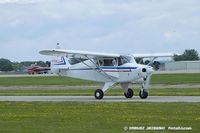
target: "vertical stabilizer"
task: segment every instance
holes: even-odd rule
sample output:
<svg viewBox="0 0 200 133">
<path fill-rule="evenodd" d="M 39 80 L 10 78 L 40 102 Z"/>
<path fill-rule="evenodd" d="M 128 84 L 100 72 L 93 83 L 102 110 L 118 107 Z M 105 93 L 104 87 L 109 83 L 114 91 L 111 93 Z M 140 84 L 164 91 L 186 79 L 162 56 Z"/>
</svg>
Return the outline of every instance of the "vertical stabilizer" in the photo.
<svg viewBox="0 0 200 133">
<path fill-rule="evenodd" d="M 65 57 L 53 57 L 55 58 L 51 60 L 51 70 L 54 74 L 58 74 L 61 69 L 68 69 L 70 65 L 70 64 L 67 58 Z"/>
<path fill-rule="evenodd" d="M 70 65 L 68 58 L 63 56 L 54 56 L 52 60 L 51 61 L 51 71 L 55 74 L 59 74 L 61 69 L 68 69 Z M 57 43 L 56 49 L 60 49 L 59 43 Z"/>
</svg>

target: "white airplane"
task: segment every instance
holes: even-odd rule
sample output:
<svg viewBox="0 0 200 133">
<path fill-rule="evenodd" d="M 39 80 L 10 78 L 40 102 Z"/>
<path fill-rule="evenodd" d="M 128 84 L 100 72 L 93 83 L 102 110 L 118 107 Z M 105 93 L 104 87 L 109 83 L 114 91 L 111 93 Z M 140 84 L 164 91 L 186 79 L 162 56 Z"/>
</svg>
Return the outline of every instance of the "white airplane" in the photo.
<svg viewBox="0 0 200 133">
<path fill-rule="evenodd" d="M 148 65 L 137 64 L 134 58 L 148 58 L 146 57 L 152 58 L 152 62 L 156 57 L 171 57 L 175 55 L 171 53 L 145 54 L 132 54 L 122 55 L 118 54 L 100 53 L 94 52 L 80 51 L 61 49 L 51 49 L 47 50 L 43 50 L 38 53 L 45 55 L 55 56 L 56 58 L 51 61 L 51 69 L 54 74 L 87 80 L 105 83 L 103 87 L 95 91 L 94 95 L 96 99 L 102 99 L 104 96 L 104 94 L 108 89 L 119 83 L 124 90 L 124 94 L 126 98 L 132 98 L 134 94 L 133 90 L 128 85 L 135 84 L 141 84 L 141 89 L 139 93 L 140 98 L 144 99 L 148 97 L 148 90 L 151 76 L 153 72 L 153 68 Z"/>
</svg>

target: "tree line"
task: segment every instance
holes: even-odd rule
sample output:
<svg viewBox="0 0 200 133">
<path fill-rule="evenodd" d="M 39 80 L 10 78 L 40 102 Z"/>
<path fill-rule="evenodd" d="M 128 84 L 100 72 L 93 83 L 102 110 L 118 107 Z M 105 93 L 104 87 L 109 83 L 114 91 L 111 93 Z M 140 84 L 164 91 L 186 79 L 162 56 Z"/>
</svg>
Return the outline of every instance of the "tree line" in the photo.
<svg viewBox="0 0 200 133">
<path fill-rule="evenodd" d="M 182 53 L 184 54 L 178 55 L 174 55 L 173 59 L 175 60 L 173 61 L 196 61 L 200 59 L 200 58 L 197 51 L 194 49 L 187 49 Z"/>
<path fill-rule="evenodd" d="M 11 62 L 11 61 L 7 59 L 1 58 L 0 61 L 0 71 L 6 71 L 4 72 L 10 71 L 21 72 L 25 70 L 27 70 L 25 69 L 33 64 L 35 64 L 39 66 L 45 67 L 50 66 L 50 62 L 49 61 L 43 62 L 45 61 L 31 61 L 15 62 Z"/>
<path fill-rule="evenodd" d="M 31 61 L 15 62 L 11 62 L 11 61 L 7 59 L 1 58 L 0 61 L 0 71 L 22 71 L 26 69 L 27 67 L 32 65 L 33 64 L 37 64 L 39 66 L 45 67 L 50 66 L 50 62 L 48 61 L 45 62 L 41 61 Z M 194 49 L 186 49 L 183 53 L 183 54 L 178 55 L 174 55 L 173 60 L 176 61 L 193 61 L 197 60 L 196 61 L 200 59 L 200 58 L 197 51 Z M 154 62 L 154 65 L 157 66 L 159 65 L 159 62 Z M 147 64 L 150 62 L 145 62 L 142 64 Z M 137 59 L 136 61 L 138 61 Z"/>
</svg>

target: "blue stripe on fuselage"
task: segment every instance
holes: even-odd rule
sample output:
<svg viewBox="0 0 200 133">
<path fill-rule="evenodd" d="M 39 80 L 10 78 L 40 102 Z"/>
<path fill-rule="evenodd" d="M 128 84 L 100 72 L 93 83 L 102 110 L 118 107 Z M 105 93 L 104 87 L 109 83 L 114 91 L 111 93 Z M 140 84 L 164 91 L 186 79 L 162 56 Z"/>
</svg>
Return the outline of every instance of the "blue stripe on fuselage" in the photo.
<svg viewBox="0 0 200 133">
<path fill-rule="evenodd" d="M 99 68 L 102 69 L 137 69 L 137 67 L 124 67 L 116 66 L 118 67 L 112 66 L 103 66 Z"/>
<path fill-rule="evenodd" d="M 111 70 L 115 69 L 120 70 L 124 69 L 127 70 L 133 69 L 137 69 L 137 67 L 121 67 L 107 66 L 101 66 L 103 67 L 95 68 L 87 68 L 73 69 L 68 69 L 71 70 L 91 70 L 95 69 L 96 70 L 100 70 L 104 69 L 109 70 L 110 69 Z"/>
</svg>

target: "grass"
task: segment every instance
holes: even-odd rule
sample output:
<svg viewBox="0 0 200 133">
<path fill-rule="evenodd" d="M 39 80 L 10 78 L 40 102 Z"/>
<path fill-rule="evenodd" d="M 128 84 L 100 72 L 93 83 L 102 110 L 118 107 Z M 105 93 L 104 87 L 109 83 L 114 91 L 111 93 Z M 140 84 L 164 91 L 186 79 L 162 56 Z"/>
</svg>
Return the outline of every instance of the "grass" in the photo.
<svg viewBox="0 0 200 133">
<path fill-rule="evenodd" d="M 75 89 L 57 90 L 44 90 L 42 89 L 32 90 L 28 89 L 30 90 L 0 90 L 0 96 L 93 96 L 95 89 Z M 168 88 L 166 89 L 150 89 L 149 94 L 151 96 L 200 96 L 200 88 L 188 88 L 180 89 L 172 88 Z M 115 96 L 123 96 L 123 90 L 121 89 L 111 89 L 104 95 Z M 139 93 L 139 89 L 134 89 L 134 94 L 137 96 Z"/>
<path fill-rule="evenodd" d="M 189 73 L 187 74 L 154 74 L 152 77 L 152 84 L 199 84 L 200 82 L 200 73 L 195 73 L 197 74 L 193 73 L 194 74 Z"/>
<path fill-rule="evenodd" d="M 18 86 L 41 85 L 67 85 L 71 86 L 84 85 L 92 85 L 97 84 L 97 83 L 90 81 L 88 81 L 77 79 L 67 77 L 55 76 L 49 76 L 33 77 L 30 76 L 26 77 L 0 77 L 0 86 Z"/>
<path fill-rule="evenodd" d="M 48 76 L 40 77 L 34 77 L 28 76 L 30 77 L 0 77 L 0 86 L 19 86 L 38 85 L 67 85 L 71 86 L 90 85 L 95 85 L 99 83 L 88 81 L 77 79 L 65 77 L 53 76 L 52 77 Z M 200 75 L 199 73 L 197 74 L 154 74 L 152 77 L 152 84 L 199 84 L 200 82 Z"/>
<path fill-rule="evenodd" d="M 98 103 L 94 102 L 90 103 L 72 102 L 0 102 L 0 133 L 56 133 L 54 132 L 65 133 L 67 132 L 72 133 L 100 133 L 119 133 L 127 133 L 131 132 L 138 133 L 142 133 L 146 131 L 124 131 L 124 126 L 165 126 L 166 128 L 169 126 L 181 126 L 192 127 L 192 131 L 174 131 L 178 133 L 180 132 L 191 133 L 200 132 L 200 103 L 141 103 L 137 102 L 129 103 Z M 97 85 L 96 82 L 82 80 L 64 77 L 58 77 L 55 76 L 51 77 L 0 77 L 0 86 L 24 86 L 47 85 L 65 85 L 72 86 Z M 56 90 L 56 88 L 52 90 L 35 89 L 37 90 L 0 90 L 0 95 L 20 95 L 70 95 L 93 95 L 95 89 L 76 89 Z M 152 84 L 198 84 L 200 80 L 200 74 L 163 74 L 161 75 L 153 75 L 152 80 Z M 200 88 L 178 89 L 170 88 L 172 89 L 150 89 L 150 96 L 156 95 L 161 96 L 170 95 L 200 96 Z M 123 91 L 120 89 L 110 89 L 106 95 L 123 95 Z M 160 132 L 163 133 L 170 133 L 173 131 L 166 130 L 164 131 L 148 131 L 148 133 Z M 139 88 L 135 90 L 135 95 L 138 95 Z"/>
<path fill-rule="evenodd" d="M 131 131 L 124 131 L 124 126 L 186 126 L 192 127 L 192 131 L 183 131 L 187 133 L 194 132 L 200 132 L 200 104 L 196 103 L 86 103 L 64 102 L 53 103 L 49 102 L 0 102 L 0 132 L 5 133 L 56 133 L 54 132 L 63 133 L 67 132 L 72 133 L 105 133 L 114 133 L 133 132 Z M 143 131 L 134 131 L 134 133 L 143 133 Z M 163 133 L 171 132 L 173 131 L 164 130 Z M 148 133 L 154 132 L 156 131 L 148 131 Z M 178 133 L 182 131 L 176 131 Z"/>
</svg>

